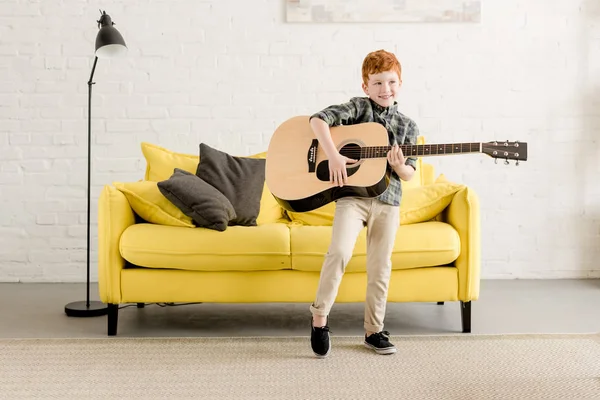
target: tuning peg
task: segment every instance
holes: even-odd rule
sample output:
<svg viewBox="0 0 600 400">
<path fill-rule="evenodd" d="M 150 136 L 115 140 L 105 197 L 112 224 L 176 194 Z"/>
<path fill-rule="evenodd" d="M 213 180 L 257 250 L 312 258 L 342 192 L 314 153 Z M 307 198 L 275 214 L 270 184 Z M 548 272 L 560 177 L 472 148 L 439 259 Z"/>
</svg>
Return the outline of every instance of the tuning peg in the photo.
<svg viewBox="0 0 600 400">
<path fill-rule="evenodd" d="M 519 166 L 520 162 L 519 164 L 519 160 L 516 160 L 515 166 Z"/>
<path fill-rule="evenodd" d="M 509 162 L 507 158 L 504 163 L 505 165 L 509 165 Z"/>
<path fill-rule="evenodd" d="M 498 159 L 496 158 L 494 158 L 494 163 L 497 164 Z"/>
</svg>

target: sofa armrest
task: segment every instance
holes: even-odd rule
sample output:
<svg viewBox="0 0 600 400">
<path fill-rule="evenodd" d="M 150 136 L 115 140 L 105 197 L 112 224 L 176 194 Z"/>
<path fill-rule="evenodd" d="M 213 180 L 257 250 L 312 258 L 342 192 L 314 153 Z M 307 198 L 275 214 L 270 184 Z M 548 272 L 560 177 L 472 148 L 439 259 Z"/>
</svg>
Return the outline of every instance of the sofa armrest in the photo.
<svg viewBox="0 0 600 400">
<path fill-rule="evenodd" d="M 446 221 L 454 227 L 458 233 L 460 238 L 461 246 L 460 254 L 454 264 L 458 270 L 459 286 L 458 296 L 460 300 L 465 302 L 478 299 L 480 284 L 480 266 L 481 262 L 480 243 L 481 230 L 480 229 L 480 212 L 478 196 L 472 189 L 465 187 L 456 193 L 446 211 L 445 216 Z"/>
<path fill-rule="evenodd" d="M 125 261 L 121 256 L 119 248 L 120 238 L 125 229 L 135 223 L 135 215 L 125 195 L 114 187 L 106 184 L 99 197 L 98 212 L 98 280 L 100 300 L 105 303 L 119 304 L 121 300 L 121 271 L 125 265 Z"/>
</svg>

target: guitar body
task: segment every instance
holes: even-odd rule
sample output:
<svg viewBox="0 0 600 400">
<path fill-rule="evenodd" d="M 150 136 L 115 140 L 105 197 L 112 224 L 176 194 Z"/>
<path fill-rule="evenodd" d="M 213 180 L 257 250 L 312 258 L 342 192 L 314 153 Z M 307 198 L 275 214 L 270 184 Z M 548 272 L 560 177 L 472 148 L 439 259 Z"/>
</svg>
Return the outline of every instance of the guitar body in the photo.
<svg viewBox="0 0 600 400">
<path fill-rule="evenodd" d="M 359 160 L 357 163 L 347 165 L 348 182 L 342 188 L 329 182 L 329 168 L 326 154 L 320 146 L 310 125 L 308 116 L 297 116 L 286 121 L 277 128 L 272 137 L 268 149 L 266 163 L 266 183 L 273 196 L 284 209 L 296 212 L 304 212 L 313 210 L 344 197 L 350 196 L 371 198 L 382 194 L 388 187 L 391 171 L 388 167 L 386 155 L 376 158 L 360 159 L 360 148 L 367 146 L 389 146 L 388 132 L 382 125 L 374 122 L 355 125 L 331 127 L 330 131 L 334 143 L 342 155 Z"/>
</svg>

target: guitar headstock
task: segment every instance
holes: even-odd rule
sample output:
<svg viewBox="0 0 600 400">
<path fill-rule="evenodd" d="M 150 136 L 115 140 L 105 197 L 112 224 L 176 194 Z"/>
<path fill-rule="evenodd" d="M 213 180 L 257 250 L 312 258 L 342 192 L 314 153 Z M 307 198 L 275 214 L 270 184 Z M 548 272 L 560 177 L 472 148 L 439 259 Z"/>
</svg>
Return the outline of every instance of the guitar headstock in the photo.
<svg viewBox="0 0 600 400">
<path fill-rule="evenodd" d="M 495 159 L 495 163 L 499 159 L 505 160 L 505 165 L 509 164 L 508 160 L 516 160 L 516 165 L 519 165 L 519 161 L 527 161 L 527 143 L 516 141 L 512 142 L 506 141 L 491 141 L 493 142 L 482 143 L 482 152 Z"/>
</svg>

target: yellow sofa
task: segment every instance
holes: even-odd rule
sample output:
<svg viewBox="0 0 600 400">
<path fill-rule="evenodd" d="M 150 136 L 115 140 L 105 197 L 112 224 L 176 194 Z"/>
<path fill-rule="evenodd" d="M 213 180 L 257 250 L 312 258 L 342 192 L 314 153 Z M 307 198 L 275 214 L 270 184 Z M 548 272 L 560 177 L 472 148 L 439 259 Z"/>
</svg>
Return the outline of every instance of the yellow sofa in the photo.
<svg viewBox="0 0 600 400">
<path fill-rule="evenodd" d="M 318 282 L 320 269 L 331 236 L 331 219 L 335 203 L 309 213 L 296 214 L 284 211 L 275 200 L 265 184 L 257 226 L 230 226 L 223 232 L 193 226 L 186 217 L 167 207 L 154 188 L 156 182 L 167 179 L 176 167 L 195 173 L 199 155 L 177 153 L 149 143 L 142 143 L 142 149 L 147 165 L 144 181 L 106 185 L 100 194 L 98 221 L 98 277 L 100 300 L 108 304 L 108 335 L 116 335 L 119 306 L 125 303 L 137 303 L 140 308 L 146 303 L 210 302 L 221 303 L 300 302 L 308 304 L 313 301 Z M 461 301 L 462 332 L 471 332 L 471 301 L 478 299 L 480 274 L 480 236 L 478 199 L 473 190 L 461 184 L 446 182 L 441 175 L 436 181 L 433 167 L 419 159 L 414 179 L 403 183 L 404 195 L 401 206 L 401 221 L 392 258 L 393 266 L 388 298 L 388 302 L 430 302 Z M 366 227 L 359 237 L 339 290 L 336 302 L 364 302 L 366 286 Z M 153 195 L 129 189 L 143 186 L 154 190 Z M 252 157 L 266 157 L 264 153 Z"/>
</svg>

